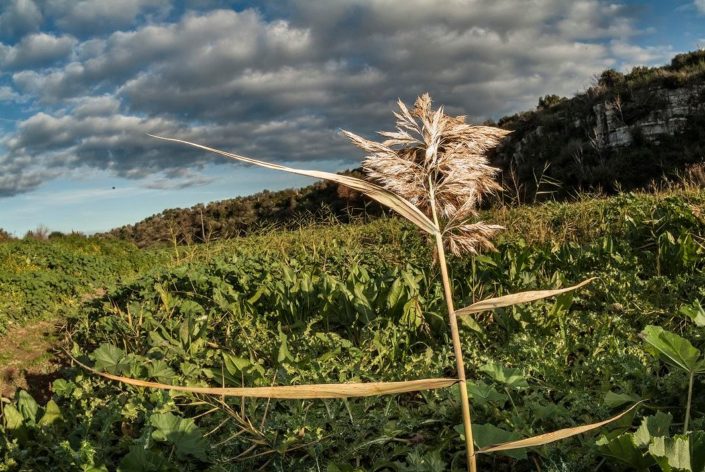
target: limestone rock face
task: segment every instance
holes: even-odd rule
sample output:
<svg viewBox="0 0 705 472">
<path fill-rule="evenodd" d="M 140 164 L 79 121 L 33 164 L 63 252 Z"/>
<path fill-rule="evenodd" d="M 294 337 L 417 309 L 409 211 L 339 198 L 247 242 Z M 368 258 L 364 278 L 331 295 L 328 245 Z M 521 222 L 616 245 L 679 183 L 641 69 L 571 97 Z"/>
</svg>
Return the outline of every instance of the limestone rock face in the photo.
<svg viewBox="0 0 705 472">
<path fill-rule="evenodd" d="M 611 148 L 632 144 L 635 133 L 639 133 L 646 139 L 653 142 L 658 142 L 660 136 L 667 135 L 672 135 L 683 129 L 690 115 L 701 109 L 704 105 L 702 99 L 705 86 L 699 85 L 686 88 L 672 89 L 659 88 L 648 91 L 642 107 L 653 107 L 648 113 L 632 121 L 624 113 L 625 106 L 618 100 L 598 103 L 593 107 L 594 119 L 593 137 L 599 143 L 606 147 Z"/>
</svg>

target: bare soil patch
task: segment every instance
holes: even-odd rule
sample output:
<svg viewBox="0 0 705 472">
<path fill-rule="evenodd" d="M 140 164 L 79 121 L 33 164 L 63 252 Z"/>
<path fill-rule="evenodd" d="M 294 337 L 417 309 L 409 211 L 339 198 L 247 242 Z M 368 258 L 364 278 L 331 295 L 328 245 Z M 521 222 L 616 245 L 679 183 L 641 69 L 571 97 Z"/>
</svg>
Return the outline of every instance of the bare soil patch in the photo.
<svg viewBox="0 0 705 472">
<path fill-rule="evenodd" d="M 57 377 L 62 364 L 56 350 L 58 342 L 58 321 L 54 319 L 31 322 L 23 326 L 10 328 L 6 334 L 0 337 L 0 397 L 12 398 L 18 389 L 27 390 L 37 401 L 46 401 L 50 396 L 50 384 Z"/>
</svg>

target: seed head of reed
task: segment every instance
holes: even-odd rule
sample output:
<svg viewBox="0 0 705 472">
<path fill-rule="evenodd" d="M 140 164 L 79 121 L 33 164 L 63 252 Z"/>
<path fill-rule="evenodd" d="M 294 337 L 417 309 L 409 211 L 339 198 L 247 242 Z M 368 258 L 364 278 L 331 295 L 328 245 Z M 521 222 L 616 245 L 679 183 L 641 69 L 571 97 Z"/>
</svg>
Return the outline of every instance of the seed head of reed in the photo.
<svg viewBox="0 0 705 472">
<path fill-rule="evenodd" d="M 495 179 L 498 170 L 488 164 L 488 153 L 495 149 L 509 132 L 495 127 L 466 124 L 464 116 L 453 117 L 445 114 L 442 106 L 433 111 L 430 95 L 424 94 L 416 100 L 414 107 L 410 111 L 403 102 L 398 101 L 400 111 L 395 113 L 397 120 L 396 131 L 378 133 L 386 139 L 381 142 L 371 141 L 347 131 L 342 131 L 354 144 L 368 153 L 363 162 L 363 168 L 372 179 L 388 190 L 404 198 L 416 206 L 430 218 L 434 216 L 434 210 L 442 225 L 445 240 L 449 250 L 456 255 L 469 252 L 475 254 L 480 250 L 494 248 L 490 240 L 502 227 L 481 222 L 470 223 L 477 215 L 477 208 L 487 194 L 502 189 Z"/>
</svg>

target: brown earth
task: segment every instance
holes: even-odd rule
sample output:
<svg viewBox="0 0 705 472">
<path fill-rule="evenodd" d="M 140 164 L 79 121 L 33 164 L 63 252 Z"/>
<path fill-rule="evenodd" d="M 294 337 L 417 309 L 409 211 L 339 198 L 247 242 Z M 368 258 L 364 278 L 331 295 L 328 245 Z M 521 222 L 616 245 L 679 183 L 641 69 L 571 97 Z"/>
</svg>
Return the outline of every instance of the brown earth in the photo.
<svg viewBox="0 0 705 472">
<path fill-rule="evenodd" d="M 57 352 L 59 323 L 56 319 L 34 321 L 20 327 L 11 327 L 6 334 L 0 337 L 0 397 L 12 398 L 18 389 L 27 390 L 37 401 L 44 402 L 50 397 L 50 386 L 52 381 L 57 378 L 62 364 Z"/>
</svg>

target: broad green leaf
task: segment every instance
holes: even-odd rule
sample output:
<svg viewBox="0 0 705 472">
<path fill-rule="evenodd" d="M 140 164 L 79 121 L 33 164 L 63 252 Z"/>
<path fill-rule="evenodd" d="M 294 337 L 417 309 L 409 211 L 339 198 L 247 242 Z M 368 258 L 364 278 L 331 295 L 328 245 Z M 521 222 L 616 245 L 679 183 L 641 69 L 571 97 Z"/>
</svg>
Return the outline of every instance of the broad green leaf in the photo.
<svg viewBox="0 0 705 472">
<path fill-rule="evenodd" d="M 404 304 L 403 309 L 403 313 L 400 321 L 403 325 L 410 326 L 417 328 L 422 325 L 423 321 L 423 314 L 422 309 L 416 297 L 410 299 Z"/>
<path fill-rule="evenodd" d="M 697 374 L 701 374 L 705 373 L 705 359 L 701 359 L 696 365 L 695 369 L 695 373 Z"/>
<path fill-rule="evenodd" d="M 233 375 L 238 374 L 251 365 L 251 363 L 249 359 L 242 358 L 225 352 L 223 352 L 223 359 L 225 367 L 229 374 Z"/>
<path fill-rule="evenodd" d="M 642 336 L 646 343 L 650 345 L 664 362 L 679 367 L 687 372 L 693 372 L 697 370 L 700 351 L 693 346 L 689 341 L 682 337 L 657 326 L 649 325 L 642 331 Z"/>
<path fill-rule="evenodd" d="M 129 368 L 124 351 L 110 344 L 102 344 L 99 348 L 94 351 L 92 356 L 95 362 L 95 369 L 101 371 L 117 374 L 123 373 Z"/>
<path fill-rule="evenodd" d="M 493 387 L 481 381 L 474 382 L 467 382 L 468 393 L 473 400 L 481 404 L 489 402 L 497 405 L 502 408 L 509 397 L 506 394 L 499 392 Z"/>
<path fill-rule="evenodd" d="M 58 406 L 53 400 L 49 400 L 46 405 L 44 413 L 38 424 L 41 426 L 49 426 L 62 419 L 61 411 Z"/>
<path fill-rule="evenodd" d="M 445 472 L 448 470 L 448 466 L 442 458 L 439 450 L 435 450 L 428 453 L 423 454 L 417 450 L 414 450 L 406 456 L 406 463 L 409 465 L 404 470 L 419 472 Z"/>
<path fill-rule="evenodd" d="M 654 415 L 643 418 L 640 426 L 634 434 L 634 442 L 638 447 L 643 448 L 647 447 L 653 438 L 663 436 L 668 436 L 672 420 L 672 415 L 669 413 L 664 413 L 660 411 Z"/>
<path fill-rule="evenodd" d="M 122 460 L 118 469 L 119 472 L 158 472 L 164 470 L 167 466 L 167 460 L 159 453 L 148 450 L 141 446 L 131 446 L 128 453 Z"/>
<path fill-rule="evenodd" d="M 475 319 L 468 315 L 469 316 L 463 316 L 459 318 L 461 322 L 469 328 L 478 333 L 483 334 L 484 334 L 484 330 L 483 329 L 480 325 Z"/>
<path fill-rule="evenodd" d="M 504 384 L 512 388 L 527 388 L 529 385 L 521 369 L 513 368 L 507 368 L 493 362 L 491 362 L 479 368 L 481 371 L 489 375 L 494 380 Z"/>
<path fill-rule="evenodd" d="M 690 442 L 691 456 L 691 466 L 694 471 L 702 472 L 705 471 L 705 431 L 693 431 L 688 434 Z"/>
<path fill-rule="evenodd" d="M 67 381 L 63 379 L 56 379 L 52 384 L 51 388 L 52 392 L 61 397 L 67 397 L 75 390 L 76 386 L 73 382 Z"/>
<path fill-rule="evenodd" d="M 401 300 L 403 293 L 403 288 L 400 278 L 396 278 L 392 284 L 387 294 L 386 303 L 388 309 L 393 310 Z"/>
<path fill-rule="evenodd" d="M 624 393 L 617 393 L 610 391 L 605 394 L 604 402 L 605 406 L 611 409 L 619 407 L 623 405 L 636 402 L 641 398 L 634 394 Z"/>
<path fill-rule="evenodd" d="M 147 366 L 147 374 L 150 378 L 154 378 L 162 382 L 170 382 L 178 377 L 174 371 L 165 361 L 161 360 L 155 360 L 150 362 Z"/>
<path fill-rule="evenodd" d="M 698 300 L 695 300 L 691 305 L 685 305 L 680 308 L 680 313 L 688 317 L 699 327 L 705 327 L 705 311 Z"/>
<path fill-rule="evenodd" d="M 506 431 L 491 424 L 473 424 L 472 428 L 475 445 L 479 448 L 487 447 L 492 445 L 516 440 L 521 437 L 518 433 Z M 500 454 L 517 459 L 525 459 L 527 456 L 525 450 L 511 450 L 507 451 L 502 451 Z M 459 425 L 455 427 L 456 431 L 463 431 L 463 426 Z M 461 436 L 464 440 L 464 434 L 461 433 Z"/>
<path fill-rule="evenodd" d="M 30 422 L 35 423 L 37 419 L 37 413 L 39 409 L 39 405 L 37 403 L 29 393 L 23 390 L 20 390 L 18 396 L 17 407 L 22 416 L 25 420 Z"/>
<path fill-rule="evenodd" d="M 21 413 L 12 405 L 6 405 L 3 409 L 3 416 L 4 424 L 5 428 L 9 431 L 13 431 L 18 429 L 22 427 L 24 423 L 24 419 Z"/>
<path fill-rule="evenodd" d="M 524 404 L 530 409 L 532 421 L 547 419 L 568 418 L 572 417 L 570 413 L 564 406 L 558 404 L 533 401 L 527 402 Z"/>
<path fill-rule="evenodd" d="M 601 454 L 615 459 L 623 463 L 628 465 L 637 470 L 647 470 L 649 466 L 653 465 L 654 461 L 645 455 L 643 451 L 635 444 L 632 433 L 626 433 L 620 435 L 613 439 L 609 439 L 605 436 L 601 436 L 596 443 L 600 450 Z"/>
<path fill-rule="evenodd" d="M 676 436 L 672 438 L 666 437 L 655 437 L 649 446 L 649 452 L 655 459 L 661 469 L 665 472 L 669 472 L 674 469 L 683 470 L 693 472 L 702 472 L 700 471 L 693 471 L 691 463 L 690 446 L 688 438 L 683 436 Z"/>
<path fill-rule="evenodd" d="M 184 419 L 169 413 L 162 414 L 153 414 L 150 419 L 150 423 L 155 429 L 151 436 L 156 440 L 168 442 L 174 446 L 177 456 L 183 458 L 188 455 L 193 456 L 201 460 L 206 460 L 206 452 L 208 448 L 208 443 L 203 437 L 200 431 L 192 419 Z"/>
</svg>

